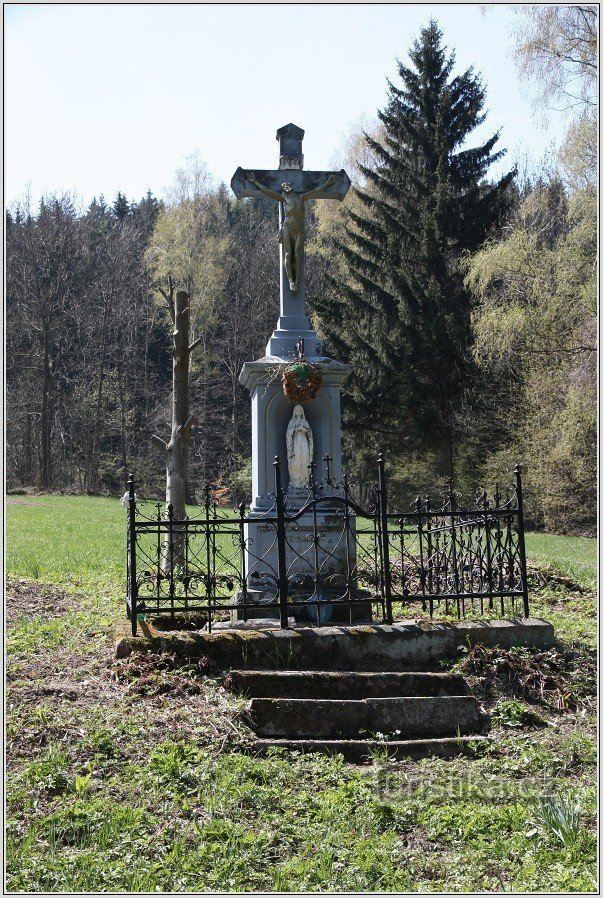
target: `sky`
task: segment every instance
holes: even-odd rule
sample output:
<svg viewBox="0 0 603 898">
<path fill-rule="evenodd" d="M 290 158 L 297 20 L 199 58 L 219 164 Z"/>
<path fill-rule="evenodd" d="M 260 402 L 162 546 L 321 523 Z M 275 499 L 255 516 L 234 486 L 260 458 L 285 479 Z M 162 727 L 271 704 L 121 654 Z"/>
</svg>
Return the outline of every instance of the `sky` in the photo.
<svg viewBox="0 0 603 898">
<path fill-rule="evenodd" d="M 197 151 L 215 179 L 228 183 L 236 168 L 278 168 L 277 128 L 291 121 L 304 129 L 305 169 L 340 167 L 346 138 L 363 123 L 370 122 L 387 102 L 387 78 L 399 84 L 396 59 L 408 62 L 407 50 L 432 16 L 442 28 L 445 45 L 456 50 L 457 73 L 473 65 L 487 88 L 488 119 L 471 137 L 474 146 L 501 128 L 500 145 L 509 152 L 491 171 L 500 174 L 528 156 L 534 164 L 557 144 L 565 129 L 562 113 L 551 113 L 545 126 L 534 112 L 530 87 L 519 80 L 512 54 L 516 7 L 505 5 L 431 4 L 348 4 L 314 5 L 56 4 L 5 4 L 5 206 L 21 200 L 29 193 L 35 206 L 42 194 L 69 192 L 84 206 L 102 193 L 111 202 L 119 190 L 131 199 L 140 199 L 148 189 L 161 198 L 188 156 Z"/>
</svg>

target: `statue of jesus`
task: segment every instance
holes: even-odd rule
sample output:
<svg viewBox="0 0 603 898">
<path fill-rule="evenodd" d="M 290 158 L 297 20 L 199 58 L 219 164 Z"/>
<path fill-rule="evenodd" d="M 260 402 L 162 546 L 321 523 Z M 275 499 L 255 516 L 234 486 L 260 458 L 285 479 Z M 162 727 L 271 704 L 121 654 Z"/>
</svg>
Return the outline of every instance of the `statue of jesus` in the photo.
<svg viewBox="0 0 603 898">
<path fill-rule="evenodd" d="M 295 294 L 298 290 L 298 284 L 303 262 L 303 244 L 305 233 L 304 227 L 305 209 L 305 202 L 316 197 L 338 180 L 337 174 L 331 174 L 323 184 L 305 193 L 296 193 L 291 185 L 287 182 L 282 183 L 280 193 L 266 187 L 258 181 L 253 172 L 249 172 L 246 179 L 265 195 L 282 203 L 283 211 L 282 222 L 279 234 L 279 241 L 283 247 L 285 268 L 289 282 L 290 289 Z"/>
</svg>

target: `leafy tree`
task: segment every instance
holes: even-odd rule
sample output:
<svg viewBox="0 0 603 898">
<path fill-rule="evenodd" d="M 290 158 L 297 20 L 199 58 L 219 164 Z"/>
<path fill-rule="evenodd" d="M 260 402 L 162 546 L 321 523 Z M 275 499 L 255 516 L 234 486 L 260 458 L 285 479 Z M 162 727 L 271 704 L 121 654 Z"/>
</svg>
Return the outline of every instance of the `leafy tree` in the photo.
<svg viewBox="0 0 603 898">
<path fill-rule="evenodd" d="M 559 105 L 571 118 L 559 155 L 566 183 L 572 190 L 595 186 L 597 181 L 598 151 L 597 91 L 598 87 L 598 11 L 595 5 L 564 6 L 560 5 L 529 5 L 517 11 L 518 23 L 516 34 L 516 57 L 521 75 L 530 79 L 535 93 L 534 108 L 541 116 L 546 117 L 546 110 Z"/>
<path fill-rule="evenodd" d="M 536 523 L 557 531 L 592 527 L 595 519 L 596 484 L 596 309 L 597 206 L 595 190 L 577 191 L 568 199 L 559 181 L 537 187 L 525 200 L 503 233 L 466 261 L 466 282 L 479 302 L 474 315 L 475 357 L 489 379 L 512 381 L 514 390 L 505 397 L 499 396 L 496 411 L 499 420 L 498 437 L 490 442 L 490 456 L 485 469 L 489 476 L 500 475 L 511 459 L 524 462 L 527 471 L 528 507 Z"/>
<path fill-rule="evenodd" d="M 438 26 L 432 21 L 422 32 L 409 53 L 413 68 L 398 64 L 402 87 L 389 83 L 389 102 L 379 116 L 384 131 L 381 139 L 365 138 L 378 164 L 359 167 L 367 187 L 356 188 L 357 208 L 347 207 L 346 239 L 333 241 L 349 270 L 349 278 L 332 277 L 332 290 L 316 303 L 321 329 L 334 355 L 354 364 L 353 380 L 348 388 L 347 422 L 366 446 L 368 433 L 409 456 L 418 449 L 433 451 L 437 474 L 454 475 L 463 430 L 460 411 L 472 372 L 469 347 L 471 298 L 463 283 L 459 260 L 464 253 L 475 251 L 500 220 L 510 201 L 513 171 L 492 185 L 485 181 L 489 166 L 503 154 L 495 151 L 498 133 L 476 148 L 466 148 L 465 142 L 484 118 L 485 89 L 472 69 L 453 77 L 454 53 L 447 55 Z"/>
<path fill-rule="evenodd" d="M 598 129 L 597 112 L 593 109 L 588 109 L 572 121 L 560 149 L 560 160 L 563 167 L 565 180 L 571 190 L 580 190 L 585 188 L 596 189 L 598 172 Z"/>
<path fill-rule="evenodd" d="M 488 396 L 486 417 L 495 424 L 488 441 L 488 456 L 481 470 L 488 479 L 502 474 L 511 461 L 523 460 L 526 468 L 527 506 L 535 524 L 562 531 L 592 531 L 595 519 L 596 421 L 596 304 L 597 85 L 597 43 L 598 19 L 596 6 L 529 6 L 518 11 L 517 58 L 522 76 L 532 79 L 538 108 L 543 115 L 553 104 L 569 113 L 569 125 L 559 152 L 560 166 L 526 192 L 516 212 L 503 231 L 465 262 L 467 283 L 479 303 L 474 314 L 475 357 L 488 382 L 497 384 L 497 394 Z"/>
<path fill-rule="evenodd" d="M 516 57 L 522 74 L 533 80 L 537 93 L 536 106 L 541 109 L 556 102 L 563 103 L 565 109 L 580 109 L 584 107 L 597 107 L 598 9 L 596 5 L 580 5 L 542 4 L 527 6 L 517 11 L 520 17 L 517 32 Z"/>
<path fill-rule="evenodd" d="M 278 313 L 278 275 L 277 226 L 273 208 L 269 201 L 232 204 L 225 184 L 214 186 L 199 156 L 192 155 L 178 172 L 165 209 L 160 211 L 145 255 L 153 280 L 160 282 L 169 276 L 190 295 L 191 338 L 200 342 L 191 364 L 190 407 L 200 424 L 191 437 L 190 481 L 202 482 L 222 478 L 228 483 L 237 482 L 242 451 L 248 451 L 250 434 L 248 400 L 237 380 L 243 361 L 261 354 Z"/>
</svg>

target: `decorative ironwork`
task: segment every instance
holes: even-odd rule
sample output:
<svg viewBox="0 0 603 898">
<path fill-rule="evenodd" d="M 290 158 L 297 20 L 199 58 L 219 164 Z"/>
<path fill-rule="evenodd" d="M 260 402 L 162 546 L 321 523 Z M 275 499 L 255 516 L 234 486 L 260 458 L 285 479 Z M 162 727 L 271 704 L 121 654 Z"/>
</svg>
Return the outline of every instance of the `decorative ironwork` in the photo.
<svg viewBox="0 0 603 898">
<path fill-rule="evenodd" d="M 501 490 L 497 484 L 491 501 L 483 491 L 468 508 L 461 505 L 461 497 L 449 484 L 438 505 L 418 496 L 411 510 L 397 511 L 389 501 L 384 459 L 379 455 L 377 482 L 364 506 L 354 500 L 347 474 L 339 482 L 333 477 L 331 456 L 323 457 L 325 477 L 318 481 L 315 462 L 310 467 L 308 494 L 289 496 L 283 487 L 280 460 L 274 458 L 275 489 L 265 510 L 252 512 L 241 502 L 236 512 L 219 508 L 208 484 L 197 516 L 175 521 L 172 508 L 136 497 L 133 476 L 128 481 L 128 502 L 126 606 L 135 636 L 139 618 L 149 615 L 169 615 L 172 620 L 181 612 L 205 613 L 209 629 L 234 610 L 241 618 L 272 616 L 285 629 L 291 616 L 317 625 L 373 618 L 389 624 L 404 617 L 417 603 L 422 613 L 437 616 L 529 615 L 520 467 L 515 468 L 513 481 Z M 264 540 L 256 539 L 261 525 Z"/>
</svg>

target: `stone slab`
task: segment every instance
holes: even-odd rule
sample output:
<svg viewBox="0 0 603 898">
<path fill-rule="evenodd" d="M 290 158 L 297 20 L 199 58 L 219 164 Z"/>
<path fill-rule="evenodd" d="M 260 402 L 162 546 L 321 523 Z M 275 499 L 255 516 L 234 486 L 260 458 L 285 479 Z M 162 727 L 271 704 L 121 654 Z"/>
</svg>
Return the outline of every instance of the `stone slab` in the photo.
<svg viewBox="0 0 603 898">
<path fill-rule="evenodd" d="M 187 631 L 158 631 L 150 621 L 139 622 L 137 637 L 132 637 L 128 620 L 124 617 L 115 623 L 113 632 L 116 657 L 125 657 L 133 651 L 174 653 L 183 657 L 207 656 L 223 669 L 247 667 L 251 669 L 396 671 L 436 670 L 441 660 L 456 657 L 460 647 L 478 643 L 490 647 L 531 646 L 541 648 L 551 648 L 555 642 L 553 625 L 546 621 L 535 618 L 510 620 L 462 621 L 455 623 L 423 623 L 413 622 L 384 625 L 258 630 L 230 630 L 210 633 Z"/>
<path fill-rule="evenodd" d="M 228 622 L 219 622 L 212 625 L 212 632 L 222 632 L 232 630 L 254 631 L 270 629 L 280 629 L 280 619 L 278 616 L 278 607 L 273 617 L 251 617 L 246 621 L 241 619 Z M 288 624 L 290 628 L 295 627 L 295 619 L 292 617 L 288 617 Z"/>
<path fill-rule="evenodd" d="M 441 673 L 391 672 L 376 673 L 372 672 L 292 671 L 232 670 L 224 683 L 225 687 L 249 698 L 271 697 L 278 698 L 360 699 L 374 697 L 434 696 L 449 695 L 459 696 L 470 694 L 465 678 L 458 674 Z"/>
<path fill-rule="evenodd" d="M 257 698 L 250 700 L 248 713 L 252 728 L 261 737 L 274 737 L 326 739 L 347 739 L 373 735 L 377 733 L 396 734 L 405 739 L 420 737 L 448 737 L 479 732 L 484 725 L 475 696 L 441 696 L 435 697 L 371 698 L 356 700 L 324 699 Z"/>
<path fill-rule="evenodd" d="M 352 604 L 348 605 L 335 601 L 330 604 L 327 600 L 329 618 L 329 622 L 346 624 L 371 623 L 373 618 L 372 603 L 370 599 L 364 599 L 365 590 L 358 590 L 357 595 Z M 268 594 L 268 602 L 255 607 L 247 607 L 247 624 L 253 621 L 255 629 L 262 628 L 255 625 L 263 620 L 267 622 L 268 627 L 280 627 L 280 614 L 279 605 L 272 595 Z M 304 626 L 310 620 L 309 609 L 305 609 L 303 599 L 292 597 L 290 603 L 293 616 L 289 617 L 289 628 Z M 211 629 L 226 629 L 230 626 L 239 628 L 240 623 L 244 622 L 244 610 L 241 606 L 231 609 L 230 616 L 231 624 L 216 625 Z M 237 593 L 234 599 L 236 603 L 242 601 L 242 593 Z M 316 614 L 316 605 L 310 609 Z"/>
<path fill-rule="evenodd" d="M 470 735 L 461 737 L 417 740 L 384 741 L 378 740 L 331 740 L 309 739 L 269 739 L 257 738 L 249 747 L 249 751 L 255 754 L 264 755 L 274 748 L 278 748 L 301 753 L 320 753 L 330 755 L 342 755 L 347 762 L 365 763 L 373 759 L 375 755 L 387 753 L 388 758 L 393 759 L 436 757 L 448 758 L 463 754 L 473 756 L 481 753 L 489 748 L 491 744 L 489 737 Z"/>
</svg>

